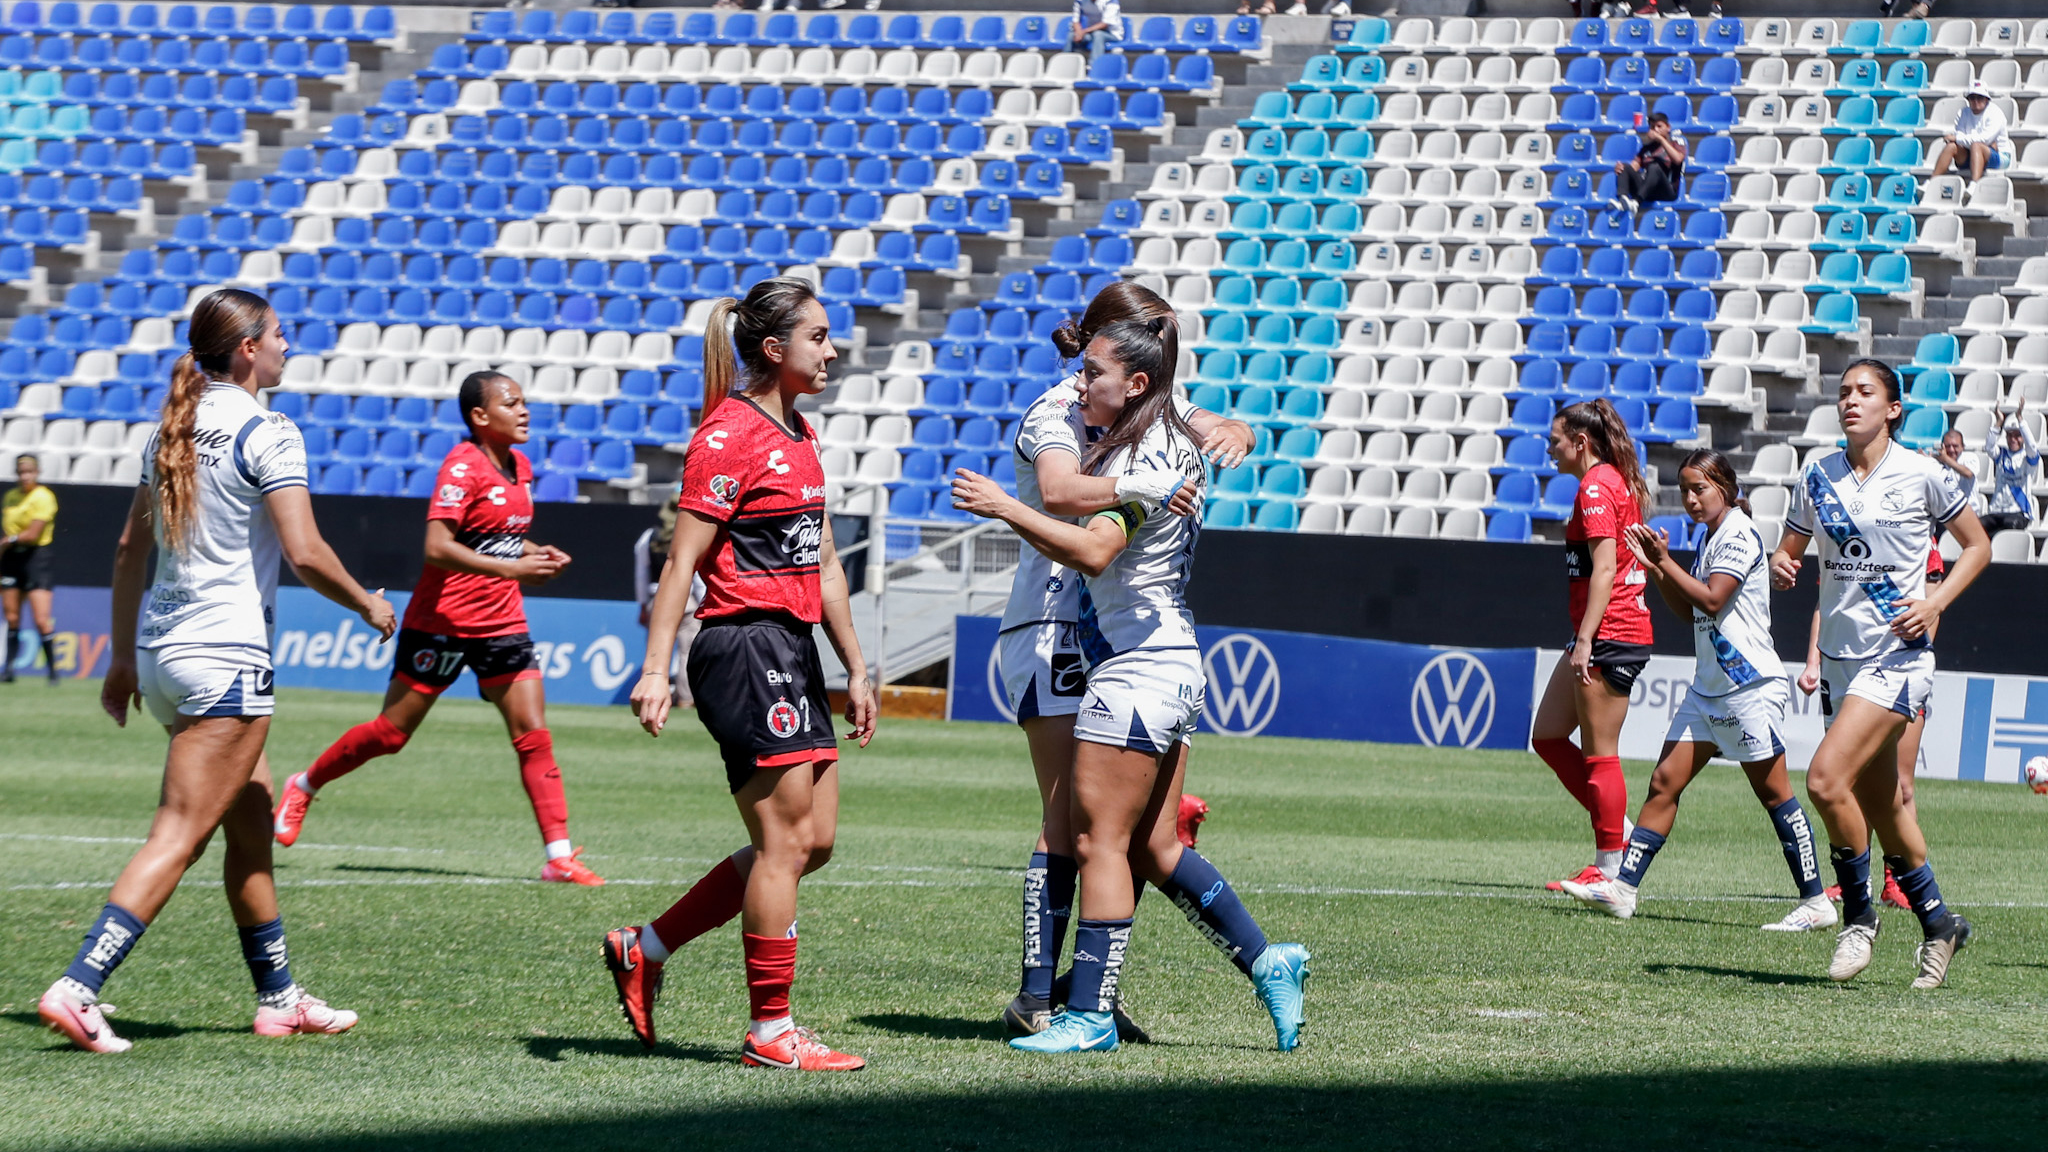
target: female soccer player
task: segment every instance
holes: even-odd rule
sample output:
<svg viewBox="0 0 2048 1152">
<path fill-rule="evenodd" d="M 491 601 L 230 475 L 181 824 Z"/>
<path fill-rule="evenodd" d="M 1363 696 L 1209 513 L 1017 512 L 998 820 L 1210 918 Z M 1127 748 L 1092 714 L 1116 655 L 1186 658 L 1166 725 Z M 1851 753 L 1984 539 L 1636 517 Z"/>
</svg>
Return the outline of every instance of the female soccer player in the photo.
<svg viewBox="0 0 2048 1152">
<path fill-rule="evenodd" d="M 1042 805 L 1041 830 L 1025 874 L 1022 923 L 1023 960 L 1019 991 L 1001 1015 L 1010 1032 L 1029 1035 L 1045 1028 L 1055 1004 L 1055 973 L 1069 920 L 1077 870 L 1068 807 L 1074 752 L 1073 726 L 1085 679 L 1077 632 L 1083 608 L 1079 576 L 1033 549 L 1023 550 L 998 638 L 1000 666 L 1009 703 L 1030 748 Z M 1172 491 L 1171 514 L 1185 516 L 1199 508 L 1199 489 L 1185 485 L 1180 472 L 1154 467 L 1119 476 L 1088 475 L 1079 465 L 1092 431 L 1084 425 L 1078 375 L 1058 382 L 1032 402 L 1020 424 L 1013 452 L 1019 498 L 1033 509 L 1060 517 L 1085 517 L 1140 497 L 1159 500 Z M 1172 306 L 1145 287 L 1120 280 L 1096 294 L 1077 325 L 1070 321 L 1053 332 L 1053 341 L 1066 360 L 1076 359 L 1097 333 L 1115 323 L 1173 316 Z M 1254 445 L 1249 425 L 1217 416 L 1175 398 L 1176 409 L 1200 439 L 1208 459 L 1234 468 Z M 1144 1038 L 1119 1004 L 1115 1010 L 1123 1040 Z M 1188 843 L 1207 806 L 1195 800 L 1198 811 L 1170 813 L 1189 822 Z"/>
<path fill-rule="evenodd" d="M 645 1045 L 654 1045 L 653 1012 L 665 960 L 686 942 L 740 915 L 752 1020 L 740 1054 L 745 1066 L 806 1070 L 856 1070 L 864 1059 L 834 1051 L 792 1020 L 789 995 L 796 969 L 798 880 L 831 859 L 838 815 L 838 756 L 813 628 L 821 622 L 848 676 L 847 718 L 862 748 L 876 729 L 876 700 L 850 616 L 847 589 L 824 507 L 824 478 L 811 427 L 796 409 L 797 398 L 822 392 L 834 351 L 825 312 L 806 280 L 780 277 L 761 281 L 743 301 L 720 300 L 710 314 L 705 342 L 705 412 L 686 455 L 676 528 L 650 613 L 647 655 L 631 700 L 643 728 L 658 737 L 670 713 L 670 655 L 695 573 L 704 576 L 703 627 L 690 649 L 686 669 L 701 719 L 719 747 L 750 844 L 713 868 L 668 911 L 648 924 L 608 932 L 602 948 L 628 1022 Z"/>
<path fill-rule="evenodd" d="M 1626 839 L 1627 788 L 1617 750 L 1633 684 L 1647 664 L 1654 634 L 1643 592 L 1645 577 L 1636 556 L 1623 543 L 1628 527 L 1640 521 L 1651 500 L 1629 434 L 1613 406 L 1603 399 L 1568 405 L 1552 422 L 1549 451 L 1560 470 L 1580 478 L 1580 487 L 1565 532 L 1570 614 L 1574 635 L 1555 668 L 1533 719 L 1531 745 L 1591 817 L 1595 842 L 1595 861 L 1571 880 L 1582 885 L 1617 876 Z M 1583 748 L 1570 740 L 1575 729 L 1581 734 Z M 1552 881 L 1546 887 L 1561 891 L 1564 881 Z"/>
<path fill-rule="evenodd" d="M 1940 987 L 1953 957 L 1969 940 L 1971 925 L 1944 905 L 1917 820 L 1901 799 L 1896 758 L 1899 734 L 1931 694 L 1934 661 L 1928 632 L 1989 562 L 1989 538 L 1950 471 L 1894 443 L 1892 435 L 1903 414 L 1897 373 L 1879 360 L 1863 359 L 1843 370 L 1837 400 L 1847 447 L 1803 469 L 1782 539 L 1770 560 L 1775 587 L 1792 588 L 1807 544 L 1819 535 L 1821 694 L 1826 732 L 1808 768 L 1809 795 L 1828 830 L 1831 860 L 1843 893 L 1843 922 L 1828 975 L 1837 981 L 1851 980 L 1869 965 L 1880 924 L 1872 899 L 1869 836 L 1875 830 L 1892 873 L 1924 928 L 1914 988 Z M 1925 586 L 1925 550 L 1943 526 L 1961 542 L 1963 551 L 1946 577 L 1931 593 Z"/>
<path fill-rule="evenodd" d="M 276 316 L 261 297 L 234 289 L 205 296 L 191 315 L 189 352 L 179 359 L 119 546 L 113 578 L 111 662 L 102 690 L 102 707 L 124 727 L 131 700 L 141 700 L 171 734 L 160 799 L 146 842 L 125 867 L 70 965 L 39 1001 L 41 1019 L 82 1049 L 118 1053 L 132 1046 L 110 1029 L 98 1005 L 99 993 L 219 828 L 225 833 L 224 887 L 258 997 L 253 1031 L 264 1036 L 345 1031 L 358 1017 L 314 998 L 293 980 L 271 870 L 270 777 L 262 752 L 273 709 L 270 633 L 280 552 L 307 586 L 354 611 L 385 639 L 395 630 L 393 608 L 353 580 L 319 534 L 308 498 L 303 440 L 288 417 L 266 412 L 255 397 L 280 380 L 287 351 Z M 158 554 L 155 584 L 143 593 L 152 539 Z"/>
<path fill-rule="evenodd" d="M 375 758 L 401 751 L 445 690 L 468 668 L 475 672 L 482 695 L 499 708 L 545 845 L 540 880 L 600 887 L 605 881 L 580 861 L 569 836 L 567 804 L 546 721 L 544 687 L 524 613 L 521 585 L 545 583 L 570 563 L 567 553 L 526 539 L 533 517 L 530 462 L 513 446 L 527 442 L 529 416 L 519 383 L 500 374 L 482 370 L 464 378 L 457 396 L 471 434 L 445 457 L 427 513 L 424 569 L 405 612 L 389 686 L 379 715 L 341 735 L 308 769 L 287 779 L 273 827 L 277 842 L 288 847 L 300 836 L 309 807 L 321 789 Z"/>
<path fill-rule="evenodd" d="M 53 644 L 54 628 L 52 593 L 55 585 L 50 547 L 58 505 L 54 492 L 39 482 L 40 462 L 35 455 L 23 454 L 16 458 L 17 485 L 4 496 L 4 511 L 0 511 L 0 556 L 0 605 L 4 605 L 6 636 L 4 664 L 0 664 L 0 683 L 15 680 L 14 667 L 19 655 L 19 631 L 24 597 L 29 605 L 40 639 L 48 682 L 54 686 L 58 681 Z"/>
<path fill-rule="evenodd" d="M 1727 457 L 1711 449 L 1694 450 L 1680 465 L 1679 482 L 1685 511 L 1711 532 L 1688 573 L 1672 556 L 1667 535 L 1640 523 L 1628 526 L 1626 543 L 1672 610 L 1693 620 L 1696 675 L 1673 719 L 1616 879 L 1563 883 L 1566 893 L 1624 919 L 1633 915 L 1642 878 L 1672 830 L 1682 792 L 1715 753 L 1739 762 L 1774 825 L 1802 902 L 1781 920 L 1764 926 L 1765 930 L 1802 931 L 1836 924 L 1835 908 L 1825 895 L 1810 825 L 1789 782 L 1781 730 L 1790 698 L 1785 671 L 1771 643 L 1767 556 Z"/>
<path fill-rule="evenodd" d="M 1223 876 L 1198 853 L 1182 846 L 1174 831 L 1185 765 L 1183 751 L 1200 715 L 1204 675 L 1184 592 L 1201 517 L 1169 515 L 1170 492 L 1134 497 L 1080 525 L 1051 517 L 1010 496 L 987 478 L 961 468 L 953 485 L 954 506 L 1010 524 L 1031 547 L 1084 576 L 1094 618 L 1078 628 L 1083 655 L 1090 661 L 1085 694 L 1075 714 L 1071 812 L 1080 871 L 1081 910 L 1066 1008 L 1041 1031 L 1011 1040 L 1018 1049 L 1045 1052 L 1108 1050 L 1119 1045 L 1113 1010 L 1136 902 L 1136 880 L 1157 886 L 1250 979 L 1274 1021 L 1281 1051 L 1296 1047 L 1309 952 L 1298 944 L 1269 944 Z M 1080 470 L 1092 476 L 1123 476 L 1161 468 L 1178 474 L 1183 486 L 1200 488 L 1206 478 L 1200 443 L 1172 403 L 1178 332 L 1172 317 L 1107 325 L 1089 344 L 1083 366 L 1084 420 L 1106 430 L 1079 459 Z"/>
</svg>

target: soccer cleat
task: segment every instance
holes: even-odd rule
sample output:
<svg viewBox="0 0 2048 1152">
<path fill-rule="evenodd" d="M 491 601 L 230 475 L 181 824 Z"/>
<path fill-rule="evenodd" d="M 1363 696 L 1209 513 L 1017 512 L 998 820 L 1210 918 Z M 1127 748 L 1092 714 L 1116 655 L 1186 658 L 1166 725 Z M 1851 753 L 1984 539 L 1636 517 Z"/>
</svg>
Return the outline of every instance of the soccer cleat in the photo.
<svg viewBox="0 0 2048 1152">
<path fill-rule="evenodd" d="M 741 1061 L 744 1066 L 810 1071 L 853 1071 L 865 1068 L 865 1060 L 857 1056 L 835 1051 L 824 1044 L 807 1028 L 794 1027 L 775 1040 L 757 1044 L 750 1033 L 742 1044 Z"/>
<path fill-rule="evenodd" d="M 1254 964 L 1251 975 L 1257 995 L 1270 1014 L 1275 1025 L 1278 1049 L 1284 1053 L 1298 1047 L 1300 1030 L 1304 1022 L 1302 997 L 1304 984 L 1310 973 L 1308 965 L 1311 955 L 1304 945 L 1296 943 L 1269 944 Z"/>
<path fill-rule="evenodd" d="M 1588 865 L 1582 872 L 1568 880 L 1553 881 L 1546 883 L 1545 888 L 1551 891 L 1564 891 L 1566 883 L 1573 883 L 1581 885 L 1590 885 L 1609 878 L 1595 865 Z"/>
<path fill-rule="evenodd" d="M 274 837 L 281 846 L 291 847 L 299 837 L 310 805 L 317 797 L 305 788 L 305 774 L 301 772 L 288 777 L 274 817 Z"/>
<path fill-rule="evenodd" d="M 1121 1043 L 1151 1044 L 1149 1033 L 1135 1022 L 1128 1010 L 1128 998 L 1121 986 L 1118 990 L 1118 1001 L 1111 1009 Z M 1071 987 L 1071 971 L 1056 978 L 1054 984 L 1054 1004 L 1064 1009 Z"/>
<path fill-rule="evenodd" d="M 605 961 L 614 978 L 617 996 L 624 1016 L 635 1035 L 646 1048 L 653 1048 L 657 1042 L 652 1014 L 662 986 L 664 964 L 645 959 L 640 944 L 638 927 L 624 927 L 607 933 L 602 948 Z"/>
<path fill-rule="evenodd" d="M 1183 846 L 1191 848 L 1196 846 L 1200 824 L 1206 819 L 1209 813 L 1209 806 L 1200 797 L 1185 793 L 1180 800 L 1176 823 L 1177 838 Z"/>
<path fill-rule="evenodd" d="M 1763 931 L 1802 932 L 1833 926 L 1839 922 L 1839 916 L 1830 900 L 1824 894 L 1802 902 L 1779 921 L 1761 926 Z"/>
<path fill-rule="evenodd" d="M 594 887 L 604 885 L 604 879 L 578 860 L 583 848 L 577 845 L 568 856 L 553 858 L 545 863 L 539 878 L 544 882 L 562 882 Z"/>
<path fill-rule="evenodd" d="M 1874 944 L 1880 929 L 1880 922 L 1874 917 L 1866 924 L 1848 923 L 1839 933 L 1829 970 L 1829 978 L 1838 982 L 1851 980 L 1863 971 L 1871 962 Z"/>
<path fill-rule="evenodd" d="M 1561 882 L 1563 892 L 1584 903 L 1607 912 L 1619 920 L 1633 917 L 1637 900 L 1637 890 L 1634 886 L 1604 878 L 1589 884 L 1572 881 Z"/>
<path fill-rule="evenodd" d="M 1044 1029 L 1033 1035 L 1016 1037 L 1010 1041 L 1010 1047 L 1022 1051 L 1054 1053 L 1101 1051 L 1114 1051 L 1119 1045 L 1119 1038 L 1112 1012 L 1067 1010 L 1055 1015 Z"/>
<path fill-rule="evenodd" d="M 263 1036 L 283 1036 L 297 1034 L 334 1034 L 344 1032 L 355 1026 L 359 1018 L 356 1012 L 330 1007 L 326 1002 L 301 991 L 299 998 L 287 1009 L 259 1005 L 254 1021 L 254 1033 Z"/>
<path fill-rule="evenodd" d="M 1884 884 L 1879 898 L 1881 902 L 1902 909 L 1911 910 L 1911 905 L 1887 866 L 1884 878 Z"/>
<path fill-rule="evenodd" d="M 61 978 L 44 993 L 37 1012 L 47 1026 L 83 1050 L 100 1053 L 118 1053 L 128 1051 L 132 1046 L 131 1042 L 116 1035 L 105 1020 L 103 1007 L 77 983 L 66 978 Z"/>
<path fill-rule="evenodd" d="M 1973 932 L 1972 926 L 1961 916 L 1952 913 L 1947 927 L 1922 942 L 1917 950 L 1918 974 L 1910 986 L 1917 990 L 1929 990 L 1943 986 L 1951 960 L 1968 944 Z"/>
<path fill-rule="evenodd" d="M 1008 1033 L 1013 1036 L 1033 1035 L 1043 1031 L 1047 1027 L 1054 1015 L 1051 1004 L 1043 1000 L 1020 992 L 1002 1012 L 1002 1021 Z"/>
</svg>

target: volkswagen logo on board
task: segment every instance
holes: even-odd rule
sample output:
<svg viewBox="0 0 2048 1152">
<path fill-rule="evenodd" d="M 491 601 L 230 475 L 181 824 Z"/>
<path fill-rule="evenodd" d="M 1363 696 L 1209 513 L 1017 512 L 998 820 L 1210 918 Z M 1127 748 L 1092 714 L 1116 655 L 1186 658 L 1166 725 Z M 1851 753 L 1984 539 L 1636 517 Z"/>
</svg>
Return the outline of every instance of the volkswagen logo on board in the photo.
<svg viewBox="0 0 2048 1152">
<path fill-rule="evenodd" d="M 1425 665 L 1415 680 L 1411 693 L 1411 718 L 1416 735 L 1425 746 L 1449 745 L 1468 748 L 1480 746 L 1488 734 L 1495 715 L 1496 689 L 1485 665 L 1469 653 L 1454 651 L 1437 655 Z"/>
</svg>

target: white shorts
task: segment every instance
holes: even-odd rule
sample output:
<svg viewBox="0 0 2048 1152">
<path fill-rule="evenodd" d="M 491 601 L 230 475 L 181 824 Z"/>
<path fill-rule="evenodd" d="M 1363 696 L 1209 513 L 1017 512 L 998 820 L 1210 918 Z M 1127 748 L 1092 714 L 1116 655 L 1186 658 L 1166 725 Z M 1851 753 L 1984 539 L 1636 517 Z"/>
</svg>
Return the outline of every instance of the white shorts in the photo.
<svg viewBox="0 0 2048 1152">
<path fill-rule="evenodd" d="M 1852 696 L 1860 697 L 1912 720 L 1924 711 L 1931 696 L 1936 657 L 1931 649 L 1902 649 L 1873 657 L 1840 660 L 1823 655 L 1821 662 L 1821 704 L 1825 725 L 1831 725 L 1836 713 L 1834 702 Z"/>
<path fill-rule="evenodd" d="M 273 675 L 269 653 L 262 649 L 236 645 L 185 644 L 137 651 L 137 666 L 139 689 L 153 717 L 162 725 L 171 726 L 178 716 L 204 717 L 267 716 L 274 714 Z"/>
<path fill-rule="evenodd" d="M 1010 709 L 1019 722 L 1041 716 L 1071 716 L 1077 712 L 1086 685 L 1086 672 L 1078 645 L 1077 624 L 1050 622 L 1017 627 L 1000 635 L 998 643 L 1000 673 Z"/>
<path fill-rule="evenodd" d="M 1768 760 L 1786 751 L 1781 732 L 1790 702 L 1789 682 L 1783 677 L 1773 677 L 1746 686 L 1724 696 L 1709 698 L 1690 688 L 1673 717 L 1665 739 L 1669 742 L 1690 742 L 1715 746 L 1723 757 L 1745 764 Z"/>
<path fill-rule="evenodd" d="M 1095 667 L 1088 676 L 1086 695 L 1077 712 L 1074 731 L 1076 740 L 1162 754 L 1178 743 L 1190 740 L 1202 711 L 1205 681 L 1199 649 L 1141 649 L 1112 657 Z"/>
</svg>

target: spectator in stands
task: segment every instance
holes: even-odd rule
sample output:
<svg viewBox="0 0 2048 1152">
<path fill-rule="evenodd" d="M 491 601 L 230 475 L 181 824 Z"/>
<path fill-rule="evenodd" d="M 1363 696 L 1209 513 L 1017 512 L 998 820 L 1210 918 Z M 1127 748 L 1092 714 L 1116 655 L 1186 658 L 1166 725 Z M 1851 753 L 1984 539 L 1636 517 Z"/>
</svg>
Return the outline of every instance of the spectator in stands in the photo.
<svg viewBox="0 0 2048 1152">
<path fill-rule="evenodd" d="M 1672 201 L 1678 199 L 1689 150 L 1680 133 L 1673 132 L 1667 115 L 1658 111 L 1649 114 L 1647 127 L 1636 159 L 1616 163 L 1616 195 L 1611 204 L 1616 211 L 1637 212 L 1646 203 Z"/>
<path fill-rule="evenodd" d="M 1236 10 L 1237 15 L 1249 15 L 1270 16 L 1276 14 L 1277 10 L 1273 0 L 1265 0 L 1256 10 L 1251 7 L 1249 0 L 1239 0 Z"/>
<path fill-rule="evenodd" d="M 55 632 L 52 608 L 54 583 L 51 545 L 58 505 L 53 492 L 39 481 L 39 458 L 24 453 L 16 458 L 17 485 L 4 496 L 4 517 L 0 517 L 0 587 L 0 601 L 4 601 L 6 635 L 4 664 L 0 664 L 0 682 L 12 682 L 19 653 L 23 598 L 27 600 L 39 636 L 49 683 L 57 684 L 56 654 L 53 645 Z"/>
<path fill-rule="evenodd" d="M 1935 161 L 1932 175 L 1938 178 L 1967 157 L 1971 181 L 1980 180 L 1986 172 L 2011 168 L 2015 159 L 2008 121 L 2003 111 L 1993 105 L 1989 89 L 1980 81 L 1972 83 L 1965 97 L 1966 107 L 1958 114 L 1952 131 L 1945 136 L 1945 143 Z"/>
<path fill-rule="evenodd" d="M 1966 447 L 1964 438 L 1960 432 L 1952 428 L 1943 435 L 1939 448 L 1927 450 L 1928 455 L 1957 475 L 1959 488 L 1967 495 L 1973 494 L 1976 480 L 1975 473 L 1961 457 Z"/>
<path fill-rule="evenodd" d="M 2023 420 L 2024 400 L 1999 425 L 1998 410 L 1994 409 L 1994 425 L 1984 449 L 1989 462 L 1985 485 L 1986 513 L 1981 519 L 1989 532 L 2026 529 L 2032 519 L 2033 503 L 2028 490 L 2040 467 L 2041 454 Z"/>
<path fill-rule="evenodd" d="M 1091 64 L 1123 39 L 1123 23 L 1118 0 L 1074 0 L 1071 37 L 1074 45 L 1087 44 Z M 1272 4 L 1267 3 L 1264 11 L 1271 12 Z"/>
<path fill-rule="evenodd" d="M 1912 4 L 1904 10 L 1896 14 L 1899 18 L 1924 20 L 1930 15 L 1934 0 L 1915 0 Z M 1889 18 L 1895 15 L 1893 10 L 1897 0 L 1880 0 L 1880 10 L 1882 16 Z"/>
</svg>

